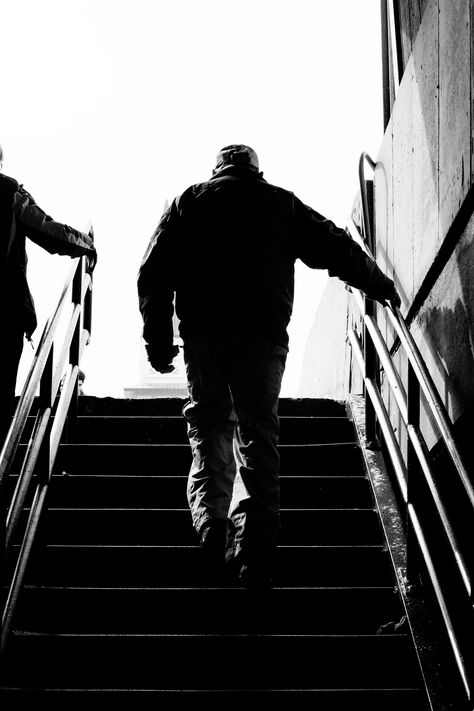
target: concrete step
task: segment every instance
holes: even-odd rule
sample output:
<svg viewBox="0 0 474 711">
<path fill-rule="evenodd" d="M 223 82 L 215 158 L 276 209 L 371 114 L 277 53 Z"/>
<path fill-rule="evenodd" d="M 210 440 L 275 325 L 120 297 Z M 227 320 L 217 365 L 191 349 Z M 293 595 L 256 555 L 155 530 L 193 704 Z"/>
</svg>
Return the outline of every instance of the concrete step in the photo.
<svg viewBox="0 0 474 711">
<path fill-rule="evenodd" d="M 15 633 L 10 641 L 9 652 L 2 670 L 2 685 L 49 688 L 200 689 L 251 689 L 296 688 L 300 689 L 414 687 L 419 684 L 415 654 L 410 638 L 404 635 L 211 635 L 180 634 L 176 635 L 74 635 Z"/>
<path fill-rule="evenodd" d="M 183 407 L 187 401 L 187 397 L 179 398 L 165 398 L 135 399 L 86 396 L 81 396 L 79 402 L 79 415 L 116 415 L 120 416 L 127 415 L 181 415 Z M 346 415 L 345 403 L 328 399 L 306 398 L 280 398 L 278 411 L 280 415 L 329 416 L 342 417 Z"/>
<path fill-rule="evenodd" d="M 48 504 L 52 507 L 86 507 L 92 504 L 97 507 L 138 507 L 152 504 L 161 507 L 164 503 L 173 508 L 185 508 L 187 504 L 186 490 L 187 476 L 137 476 L 105 474 L 107 475 L 53 475 L 48 496 Z M 344 477 L 332 476 L 313 477 L 285 476 L 280 478 L 282 506 L 288 508 L 335 508 L 339 507 L 370 508 L 374 506 L 371 486 L 366 478 L 353 476 Z M 17 476 L 10 478 L 7 489 L 12 492 L 17 482 Z"/>
<path fill-rule="evenodd" d="M 40 689 L 29 690 L 17 689 L 0 690 L 0 700 L 14 704 L 16 708 L 19 703 L 37 702 L 41 704 L 60 704 L 62 709 L 65 705 L 90 703 L 105 708 L 129 704 L 132 709 L 150 709 L 152 705 L 167 708 L 194 708 L 204 707 L 210 711 L 241 708 L 243 704 L 252 704 L 257 707 L 279 704 L 288 705 L 297 711 L 346 711 L 350 709 L 363 709 L 367 711 L 398 711 L 402 708 L 413 709 L 417 711 L 429 711 L 425 696 L 420 690 L 415 688 L 327 689 L 272 689 L 192 690 L 155 690 L 137 689 L 133 690 L 111 689 L 90 690 L 80 689 Z"/>
<path fill-rule="evenodd" d="M 146 445 L 108 444 L 62 444 L 59 448 L 55 469 L 57 473 L 65 472 L 72 474 L 100 474 L 113 473 L 166 475 L 187 474 L 191 463 L 191 452 L 188 444 L 177 445 L 161 444 Z M 352 442 L 335 444 L 293 445 L 279 445 L 282 476 L 296 475 L 300 476 L 331 475 L 360 476 L 362 469 L 362 457 L 360 448 Z M 16 459 L 13 464 L 12 473 L 18 473 L 27 445 L 23 444 L 19 448 Z"/>
<path fill-rule="evenodd" d="M 42 633 L 118 633 L 249 634 L 376 634 L 381 627 L 391 621 L 399 621 L 403 615 L 403 607 L 399 596 L 392 587 L 370 588 L 276 588 L 269 593 L 263 605 L 245 590 L 236 588 L 118 588 L 28 587 L 23 590 L 18 611 L 16 625 L 17 630 Z"/>
<path fill-rule="evenodd" d="M 141 415 L 127 416 L 79 416 L 77 423 L 77 429 L 74 436 L 74 443 L 120 443 L 134 444 L 147 443 L 188 444 L 187 424 L 182 416 L 145 416 Z M 355 435 L 353 425 L 347 417 L 284 416 L 280 417 L 280 443 L 287 444 L 350 442 L 355 441 Z M 31 433 L 35 417 L 29 417 L 21 441 L 27 442 Z"/>
<path fill-rule="evenodd" d="M 67 544 L 140 545 L 191 545 L 198 540 L 191 523 L 191 517 L 188 509 L 128 508 L 117 509 L 105 508 L 50 508 L 40 523 L 39 535 L 41 540 L 48 543 Z M 282 509 L 281 514 L 281 529 L 279 539 L 282 545 L 383 545 L 383 535 L 377 512 L 372 509 L 338 509 Z"/>
<path fill-rule="evenodd" d="M 215 583 L 210 583 L 203 567 L 202 553 L 198 545 L 182 546 L 147 546 L 49 545 L 44 546 L 38 543 L 26 571 L 26 584 L 46 586 L 115 587 L 214 587 Z M 395 587 L 394 576 L 389 554 L 382 546 L 287 546 L 281 545 L 278 549 L 275 587 Z"/>
</svg>

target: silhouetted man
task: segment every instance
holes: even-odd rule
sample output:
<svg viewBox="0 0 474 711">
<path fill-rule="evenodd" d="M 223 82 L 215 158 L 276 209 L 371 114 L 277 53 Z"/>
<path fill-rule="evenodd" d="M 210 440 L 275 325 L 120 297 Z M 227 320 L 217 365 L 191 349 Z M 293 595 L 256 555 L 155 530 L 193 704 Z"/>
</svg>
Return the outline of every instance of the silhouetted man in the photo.
<svg viewBox="0 0 474 711">
<path fill-rule="evenodd" d="M 51 253 L 76 257 L 85 255 L 89 257 L 91 270 L 95 265 L 97 256 L 92 237 L 92 231 L 89 235 L 55 221 L 41 210 L 32 197 L 16 180 L 0 172 L 0 235 L 1 244 L 0 265 L 0 304 L 2 328 L 2 360 L 3 366 L 0 381 L 0 451 L 9 428 L 13 411 L 17 373 L 25 336 L 30 339 L 37 326 L 37 322 L 33 299 L 28 286 L 27 277 L 27 259 L 25 241 L 27 237 Z M 3 164 L 3 153 L 0 146 L 0 171 Z"/>
<path fill-rule="evenodd" d="M 294 288 L 294 262 L 298 258 L 311 268 L 324 269 L 379 301 L 398 298 L 393 283 L 344 231 L 303 203 L 293 193 L 268 183 L 263 177 L 255 150 L 243 145 L 229 145 L 220 151 L 210 180 L 190 187 L 166 209 L 145 253 L 138 275 L 139 306 L 144 322 L 143 334 L 151 367 L 160 372 L 171 372 L 178 349 L 173 344 L 172 320 L 175 302 L 183 342 L 190 400 L 183 407 L 193 458 L 186 490 L 193 523 L 208 558 L 220 567 L 227 544 L 227 561 L 247 588 L 270 587 L 278 539 L 280 502 L 277 406 L 288 347 L 287 327 L 292 313 Z M 235 472 L 239 475 L 239 494 L 233 497 Z"/>
</svg>

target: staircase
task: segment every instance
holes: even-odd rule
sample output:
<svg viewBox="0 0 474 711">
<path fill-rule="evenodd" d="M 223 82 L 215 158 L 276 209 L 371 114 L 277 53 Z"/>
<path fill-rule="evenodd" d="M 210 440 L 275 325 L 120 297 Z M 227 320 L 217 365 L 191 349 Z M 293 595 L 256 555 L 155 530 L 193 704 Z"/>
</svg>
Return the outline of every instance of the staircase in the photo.
<svg viewBox="0 0 474 711">
<path fill-rule="evenodd" d="M 281 444 L 282 527 L 275 587 L 264 601 L 242 589 L 210 587 L 201 569 L 201 554 L 186 503 L 186 476 L 191 461 L 181 400 L 119 400 L 82 397 L 75 444 L 62 444 L 49 493 L 49 509 L 41 525 L 2 669 L 0 699 L 6 709 L 24 700 L 123 702 L 144 708 L 157 702 L 203 704 L 210 709 L 227 703 L 287 701 L 295 708 L 389 710 L 405 705 L 418 711 L 428 709 L 414 646 L 407 626 L 396 627 L 404 612 L 354 430 L 342 403 L 313 400 L 280 400 Z"/>
</svg>

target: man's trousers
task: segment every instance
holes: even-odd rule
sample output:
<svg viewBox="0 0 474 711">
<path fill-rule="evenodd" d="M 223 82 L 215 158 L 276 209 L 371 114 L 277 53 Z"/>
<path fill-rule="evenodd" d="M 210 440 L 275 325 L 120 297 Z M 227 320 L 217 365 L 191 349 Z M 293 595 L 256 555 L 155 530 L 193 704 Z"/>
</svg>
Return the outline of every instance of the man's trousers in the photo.
<svg viewBox="0 0 474 711">
<path fill-rule="evenodd" d="M 229 529 L 227 556 L 242 564 L 270 574 L 274 567 L 280 518 L 279 454 L 277 449 L 279 433 L 278 402 L 285 365 L 286 355 L 278 353 L 278 347 L 271 344 L 256 344 L 246 351 L 229 345 L 197 340 L 184 343 L 184 354 L 190 399 L 182 410 L 186 420 L 193 459 L 188 480 L 187 494 L 194 527 L 198 533 L 209 520 L 215 518 L 228 519 Z"/>
</svg>

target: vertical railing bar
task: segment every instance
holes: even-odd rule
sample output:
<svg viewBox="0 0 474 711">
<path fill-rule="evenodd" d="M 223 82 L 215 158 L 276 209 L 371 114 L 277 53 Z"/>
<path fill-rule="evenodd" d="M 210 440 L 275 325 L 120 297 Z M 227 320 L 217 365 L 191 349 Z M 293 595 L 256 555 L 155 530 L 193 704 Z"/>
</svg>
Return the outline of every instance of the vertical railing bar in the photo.
<svg viewBox="0 0 474 711">
<path fill-rule="evenodd" d="M 90 278 L 85 281 L 85 292 L 84 296 L 83 317 L 83 329 L 89 333 L 89 339 L 87 343 L 89 343 L 92 325 L 92 281 L 89 275 L 85 276 Z"/>
<path fill-rule="evenodd" d="M 359 184 L 361 193 L 362 207 L 362 226 L 364 237 L 372 253 L 374 253 L 374 249 L 372 229 L 370 221 L 369 209 L 367 197 L 365 177 L 364 166 L 364 161 L 367 161 L 372 169 L 375 169 L 376 164 L 367 152 L 363 152 L 360 157 L 359 162 Z"/>
<path fill-rule="evenodd" d="M 412 425 L 407 425 L 408 436 L 427 483 L 448 540 L 468 596 L 472 595 L 472 577 L 469 571 L 468 565 L 462 555 L 458 541 L 438 492 L 431 472 L 426 445 L 423 444 L 417 431 Z"/>
<path fill-rule="evenodd" d="M 68 415 L 68 440 L 75 440 L 77 429 L 78 399 L 78 380 L 76 376 L 75 389 L 71 396 L 71 398 Z M 73 367 L 79 365 L 82 321 L 80 317 L 76 323 L 69 351 L 69 362 Z M 81 303 L 83 295 L 83 262 L 82 259 L 73 281 L 72 300 L 74 304 Z"/>
<path fill-rule="evenodd" d="M 375 316 L 376 312 L 376 304 L 371 300 L 364 297 L 365 306 L 364 315 L 364 337 L 363 341 L 364 345 L 365 377 L 374 382 L 379 386 L 379 365 L 376 351 L 367 331 L 367 324 L 365 318 Z M 360 157 L 359 162 L 359 182 L 362 205 L 362 229 L 365 241 L 368 245 L 371 252 L 374 252 L 373 235 L 367 196 L 367 186 L 365 178 L 364 167 L 365 162 L 369 163 L 371 168 L 375 170 L 375 163 L 367 152 L 363 152 Z M 377 447 L 377 422 L 375 410 L 370 398 L 365 393 L 365 422 L 367 446 L 372 447 Z"/>
<path fill-rule="evenodd" d="M 469 685 L 466 665 L 458 643 L 451 618 L 436 571 L 422 528 L 413 506 L 409 503 L 408 510 L 408 514 L 414 530 L 416 533 L 423 556 L 441 613 L 458 668 L 467 694 L 470 699 L 471 696 L 470 684 Z"/>
<path fill-rule="evenodd" d="M 58 361 L 55 368 L 53 379 L 53 394 L 56 395 L 63 375 L 66 362 L 69 362 L 69 354 L 70 348 L 75 332 L 77 322 L 80 318 L 81 308 L 80 304 L 76 304 L 72 312 L 70 323 L 65 336 L 64 341 Z"/>
<path fill-rule="evenodd" d="M 52 472 L 65 422 L 68 412 L 67 404 L 71 398 L 73 389 L 77 386 L 77 381 L 79 370 L 79 364 L 73 365 L 69 364 L 64 381 L 63 387 L 56 410 L 54 421 L 51 428 L 50 435 L 50 445 L 49 460 L 48 479 L 51 478 Z M 84 348 L 88 341 L 88 332 L 83 332 L 80 343 L 79 356 L 80 361 Z"/>
<path fill-rule="evenodd" d="M 52 343 L 40 383 L 39 402 L 39 412 L 45 412 L 48 410 L 52 411 L 53 407 L 53 383 L 54 361 L 54 343 Z M 41 483 L 47 483 L 49 476 L 50 442 L 50 424 L 48 419 L 48 426 L 44 435 L 38 458 L 39 466 L 38 478 Z"/>
<path fill-rule="evenodd" d="M 32 436 L 31 444 L 21 471 L 18 480 L 12 499 L 7 516 L 6 525 L 6 550 L 8 555 L 8 549 L 13 537 L 21 515 L 25 500 L 31 481 L 42 444 L 45 433 L 47 429 L 52 408 L 48 408 L 38 416 Z"/>
<path fill-rule="evenodd" d="M 372 383 L 367 380 L 366 385 L 367 391 L 373 402 L 381 421 L 381 426 L 390 454 L 395 473 L 403 499 L 406 503 L 407 498 L 406 481 L 406 467 L 402 457 L 398 443 L 391 427 L 389 419 L 380 397 Z M 355 357 L 362 374 L 364 373 L 363 352 L 357 337 L 354 331 L 350 328 L 348 335 L 350 341 L 353 348 Z"/>
<path fill-rule="evenodd" d="M 39 484 L 37 488 L 30 512 L 25 533 L 5 605 L 2 620 L 2 628 L 0 644 L 0 652 L 4 651 L 16 605 L 26 569 L 32 546 L 34 542 L 47 490 L 47 485 Z"/>
<path fill-rule="evenodd" d="M 427 400 L 428 406 L 435 419 L 441 435 L 460 477 L 471 504 L 474 508 L 474 489 L 470 481 L 469 475 L 459 455 L 450 423 L 446 413 L 446 409 L 439 396 L 433 383 L 431 376 L 423 363 L 421 355 L 413 337 L 404 323 L 403 318 L 398 307 L 394 311 L 390 305 L 387 308 L 390 319 L 397 332 L 420 383 L 420 385 Z"/>
<path fill-rule="evenodd" d="M 377 362 L 375 354 L 375 349 L 369 334 L 366 321 L 366 317 L 371 317 L 374 312 L 373 304 L 367 299 L 365 299 L 365 309 L 363 325 L 364 363 L 364 377 L 372 382 L 377 381 Z M 368 448 L 377 446 L 376 427 L 376 419 L 375 410 L 370 398 L 366 392 L 365 397 L 366 427 L 366 432 L 367 444 Z"/>
</svg>

